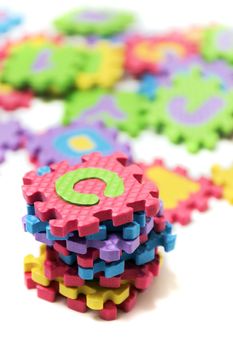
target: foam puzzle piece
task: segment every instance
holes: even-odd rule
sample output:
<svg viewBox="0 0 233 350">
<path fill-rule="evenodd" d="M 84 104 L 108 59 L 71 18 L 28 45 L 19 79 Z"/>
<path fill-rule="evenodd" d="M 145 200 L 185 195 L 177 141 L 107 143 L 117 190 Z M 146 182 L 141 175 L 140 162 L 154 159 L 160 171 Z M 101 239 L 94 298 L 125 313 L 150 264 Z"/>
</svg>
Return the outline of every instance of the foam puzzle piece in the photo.
<svg viewBox="0 0 233 350">
<path fill-rule="evenodd" d="M 19 91 L 15 90 L 9 85 L 0 83 L 0 108 L 1 108 L 7 111 L 13 111 L 19 108 L 26 108 L 30 107 L 33 96 L 33 94 L 29 91 Z"/>
<path fill-rule="evenodd" d="M 125 312 L 128 312 L 132 310 L 136 303 L 137 296 L 137 292 L 134 288 L 130 289 L 130 294 L 128 298 L 122 303 L 118 305 L 117 305 L 110 301 L 107 301 L 104 305 L 104 307 L 99 313 L 100 318 L 107 321 L 115 320 L 117 317 L 117 310 L 119 309 Z"/>
<path fill-rule="evenodd" d="M 139 89 L 139 93 L 147 97 L 152 100 L 157 99 L 157 92 L 160 87 L 166 86 L 171 86 L 172 82 L 170 78 L 178 73 L 189 73 L 193 69 L 199 69 L 202 75 L 207 78 L 212 77 L 218 79 L 220 84 L 223 91 L 229 90 L 233 88 L 233 69 L 228 63 L 221 60 L 216 60 L 212 62 L 207 62 L 199 56 L 194 56 L 183 59 L 171 58 L 167 59 L 163 65 L 167 73 L 165 76 L 161 76 L 145 75 L 141 80 Z"/>
<path fill-rule="evenodd" d="M 144 74 L 140 80 L 139 91 L 138 89 L 139 94 L 140 94 L 146 97 L 150 100 L 154 100 L 157 96 L 157 92 L 160 86 L 166 86 L 170 84 L 170 79 L 168 75 L 159 75 L 155 76 L 151 74 Z M 172 59 L 168 60 L 171 61 L 171 60 Z"/>
<path fill-rule="evenodd" d="M 201 46 L 201 52 L 204 58 L 209 61 L 213 61 L 217 59 L 221 59 L 225 60 L 231 64 L 233 63 L 233 31 L 231 28 L 219 25 L 205 29 Z"/>
<path fill-rule="evenodd" d="M 76 253 L 79 264 L 84 267 L 89 267 L 88 263 L 90 258 L 90 254 L 95 254 L 96 258 L 99 257 L 106 262 L 110 262 L 119 260 L 123 250 L 129 254 L 131 254 L 139 246 L 140 242 L 140 238 L 138 237 L 134 240 L 129 240 L 127 241 L 120 238 L 119 236 L 110 234 L 107 240 L 101 241 L 93 240 L 86 240 L 78 238 L 71 237 L 66 241 L 54 241 L 48 240 L 45 233 L 41 232 L 35 234 L 35 239 L 40 242 L 54 247 L 54 249 L 63 255 L 67 256 L 71 253 Z"/>
<path fill-rule="evenodd" d="M 155 259 L 150 262 L 140 266 L 138 266 L 129 261 L 130 262 L 126 262 L 125 270 L 122 275 L 111 278 L 106 278 L 103 274 L 99 276 L 99 283 L 102 287 L 111 288 L 118 288 L 121 284 L 123 280 L 127 280 L 139 290 L 145 290 L 150 286 L 154 279 L 159 273 L 160 261 L 160 256 L 156 253 Z M 63 279 L 67 282 L 69 282 L 68 278 L 68 272 Z"/>
<path fill-rule="evenodd" d="M 23 19 L 21 15 L 15 13 L 11 13 L 11 12 L 0 8 L 0 35 L 5 33 L 9 31 L 15 27 L 21 24 Z"/>
<path fill-rule="evenodd" d="M 103 309 L 103 305 L 107 300 L 111 300 L 116 304 L 120 304 L 128 298 L 129 294 L 130 284 L 127 282 L 123 283 L 119 288 L 112 288 L 114 289 L 100 287 L 96 282 L 88 282 L 81 286 L 77 287 L 69 287 L 65 285 L 62 279 L 59 279 L 59 293 L 64 296 L 71 299 L 77 299 L 79 294 L 85 294 L 88 307 L 93 310 L 99 310 Z M 24 268 L 26 273 L 31 272 L 31 279 L 36 283 L 42 286 L 46 287 L 50 286 L 51 281 L 47 279 L 44 273 L 43 262 L 45 258 L 45 247 L 41 247 L 43 248 L 41 254 L 38 259 L 31 255 L 25 256 L 25 261 Z"/>
<path fill-rule="evenodd" d="M 4 161 L 5 159 L 5 153 L 9 150 L 13 150 L 13 151 L 18 149 L 23 145 L 26 135 L 26 130 L 22 128 L 18 121 L 12 120 L 11 121 L 0 123 L 0 163 Z"/>
<path fill-rule="evenodd" d="M 121 256 L 122 250 L 129 254 L 133 253 L 138 247 L 140 243 L 139 236 L 134 240 L 125 240 L 115 234 L 110 234 L 107 239 L 103 241 L 91 240 L 87 240 L 76 237 L 71 238 L 66 241 L 66 246 L 68 251 L 73 252 L 77 254 L 85 254 L 88 252 L 88 248 L 94 248 L 99 250 L 99 258 L 107 262 L 119 260 Z"/>
<path fill-rule="evenodd" d="M 135 265 L 132 261 L 126 261 L 125 266 L 124 272 L 120 275 L 116 276 L 112 278 L 106 278 L 103 273 L 99 274 L 96 279 L 100 286 L 108 288 L 119 288 L 124 280 L 128 280 L 134 286 L 139 290 L 143 290 L 149 287 L 152 282 L 154 277 L 158 275 L 161 262 L 161 257 L 158 253 L 156 248 L 155 259 L 150 262 L 140 266 Z M 75 287 L 84 285 L 85 281 L 77 275 L 77 268 L 74 266 L 70 267 L 65 264 L 59 257 L 58 253 L 54 249 L 46 247 L 46 259 L 44 262 L 44 272 L 46 277 L 50 280 L 58 279 L 63 278 L 65 285 L 69 287 Z"/>
<path fill-rule="evenodd" d="M 139 246 L 133 253 L 129 254 L 123 252 L 121 256 L 120 260 L 113 263 L 107 263 L 99 259 L 92 261 L 94 267 L 84 268 L 78 264 L 78 274 L 82 279 L 89 280 L 93 280 L 96 274 L 103 271 L 105 277 L 110 278 L 118 275 L 124 272 L 125 266 L 125 261 L 129 260 L 133 260 L 136 265 L 142 265 L 155 259 L 156 252 L 155 249 L 160 246 L 163 246 L 165 251 L 168 252 L 174 249 L 175 246 L 176 236 L 171 234 L 172 229 L 171 225 L 167 223 L 165 230 L 159 234 L 153 231 L 149 234 L 148 239 L 145 243 Z"/>
<path fill-rule="evenodd" d="M 103 157 L 98 153 L 93 153 L 84 157 L 81 164 L 70 166 L 65 162 L 61 162 L 50 166 L 50 173 L 39 176 L 36 171 L 31 171 L 26 174 L 23 179 L 23 195 L 28 204 L 35 204 L 35 215 L 42 221 L 49 221 L 49 223 L 52 234 L 62 237 L 66 236 L 69 232 L 78 231 L 80 237 L 99 232 L 99 225 L 101 221 L 109 220 L 113 221 L 114 226 L 118 226 L 133 221 L 133 213 L 137 211 L 145 211 L 147 216 L 155 216 L 159 209 L 160 205 L 158 197 L 158 191 L 150 181 L 144 180 L 142 169 L 134 164 L 127 165 L 127 158 L 124 154 L 116 153 L 110 156 Z M 121 188 L 124 192 L 121 194 L 114 194 L 115 197 L 108 197 L 108 194 L 104 195 L 106 185 L 104 181 L 94 178 L 87 178 L 83 181 L 77 183 L 77 174 L 81 171 L 92 169 L 97 169 L 104 170 L 107 175 L 107 190 L 120 190 L 114 186 L 120 181 Z M 64 201 L 64 196 L 58 195 L 55 186 L 58 181 L 60 187 L 60 180 L 68 176 L 66 184 L 66 189 L 65 193 L 67 197 Z M 76 202 L 77 195 L 81 199 L 86 198 L 86 205 L 77 205 L 72 203 Z M 93 198 L 93 190 L 95 193 L 94 198 L 98 198 L 98 203 L 94 205 L 89 205 L 89 198 Z M 75 192 L 73 188 L 75 184 Z"/>
<path fill-rule="evenodd" d="M 71 46 L 65 45 L 61 46 L 53 44 L 49 44 L 31 45 L 30 43 L 26 43 L 20 45 L 17 49 L 13 50 L 3 65 L 1 76 L 3 81 L 19 89 L 27 87 L 39 94 L 46 93 L 50 93 L 54 95 L 61 95 L 65 93 L 75 85 L 75 79 L 83 64 L 84 59 L 84 55 L 82 51 Z M 21 67 L 20 70 L 16 67 Z"/>
<path fill-rule="evenodd" d="M 220 165 L 214 165 L 212 169 L 212 177 L 213 181 L 217 186 L 221 186 L 223 190 L 223 198 L 224 198 L 231 204 L 233 204 L 233 166 L 232 166 L 227 169 L 225 169 L 219 166 Z"/>
<path fill-rule="evenodd" d="M 79 163 L 83 155 L 93 152 L 99 152 L 104 155 L 109 155 L 117 151 L 123 152 L 130 157 L 130 146 L 126 143 L 120 143 L 118 140 L 118 134 L 116 130 L 107 128 L 100 122 L 95 122 L 90 125 L 84 122 L 76 121 L 65 127 L 54 127 L 41 134 L 32 135 L 27 144 L 27 149 L 30 155 L 30 158 L 39 166 L 52 164 L 66 159 L 68 163 L 72 165 Z"/>
<path fill-rule="evenodd" d="M 221 136 L 227 136 L 231 134 L 233 130 L 233 90 L 224 91 L 218 79 L 211 77 L 204 77 L 199 69 L 194 69 L 185 74 L 179 73 L 173 77 L 171 86 L 160 87 L 157 92 L 157 99 L 151 103 L 151 110 L 148 119 L 150 125 L 164 134 L 174 143 L 185 143 L 187 150 L 193 153 L 198 152 L 201 148 L 213 149 Z"/>
<path fill-rule="evenodd" d="M 54 23 L 58 31 L 65 34 L 72 35 L 76 34 L 89 35 L 96 34 L 100 36 L 108 36 L 124 31 L 133 21 L 134 17 L 130 13 L 122 11 L 113 11 L 105 9 L 76 9 L 71 11 L 56 19 Z"/>
<path fill-rule="evenodd" d="M 167 60 L 164 64 L 165 69 L 169 75 L 173 75 L 179 72 L 188 72 L 193 69 L 198 69 L 204 77 L 213 77 L 219 80 L 223 90 L 227 90 L 232 89 L 233 85 L 233 69 L 231 65 L 224 61 L 219 59 L 212 62 L 208 62 L 199 56 L 194 56 L 180 60 L 176 58 L 171 58 Z"/>
<path fill-rule="evenodd" d="M 124 60 L 124 54 L 123 47 L 115 46 L 109 43 L 105 42 L 99 42 L 93 46 L 87 48 L 87 55 L 85 60 L 85 64 L 82 70 L 78 75 L 76 82 L 77 87 L 80 89 L 86 90 L 96 86 L 104 88 L 110 88 L 123 76 L 124 72 L 123 66 Z"/>
<path fill-rule="evenodd" d="M 162 63 L 169 57 L 173 57 L 175 56 L 181 58 L 192 56 L 193 54 L 197 53 L 197 48 L 195 44 L 180 33 L 169 33 L 162 36 L 144 37 L 139 35 L 131 36 L 126 43 L 126 63 L 125 61 L 126 70 L 131 74 L 135 76 L 139 76 L 145 73 L 158 73 L 163 72 Z"/>
<path fill-rule="evenodd" d="M 136 93 L 132 92 L 118 91 L 110 92 L 100 89 L 93 89 L 95 90 L 87 91 L 75 92 L 68 97 L 65 103 L 65 110 L 62 122 L 67 125 L 76 119 L 80 119 L 85 122 L 91 123 L 97 120 L 101 120 L 109 127 L 116 127 L 132 136 L 137 136 L 147 125 L 147 117 L 150 105 L 149 100 L 145 97 Z"/>
<path fill-rule="evenodd" d="M 63 280 L 66 287 L 76 287 L 83 286 L 86 282 L 77 275 L 77 268 L 74 266 L 70 267 L 60 260 L 59 255 L 53 248 L 46 247 L 42 244 L 40 256 L 39 258 L 35 258 L 31 255 L 25 257 L 24 266 L 26 272 L 30 271 L 33 279 L 36 281 L 40 280 L 43 285 L 48 285 L 48 281 L 57 280 Z M 135 265 L 132 261 L 126 261 L 125 266 L 125 271 L 121 274 L 112 278 L 106 278 L 103 273 L 99 274 L 96 280 L 101 287 L 110 288 L 119 288 L 124 281 L 129 281 L 131 285 L 136 287 L 137 289 L 142 290 L 147 289 L 150 285 L 155 277 L 159 274 L 159 270 L 161 263 L 161 256 L 155 249 L 155 259 L 150 262 L 140 266 Z M 45 273 L 42 281 L 41 275 L 38 279 L 38 273 L 40 276 L 42 270 Z"/>
<path fill-rule="evenodd" d="M 206 211 L 208 208 L 208 202 L 210 198 L 221 198 L 222 194 L 222 191 L 220 187 L 215 185 L 210 179 L 203 177 L 195 179 L 189 176 L 187 169 L 178 166 L 171 170 L 161 159 L 157 159 L 150 165 L 141 164 L 145 172 L 145 176 L 157 185 L 160 191 L 160 195 L 163 200 L 164 206 L 164 213 L 165 217 L 168 221 L 173 223 L 177 222 L 183 225 L 190 223 L 193 210 L 197 209 L 202 212 Z"/>
<path fill-rule="evenodd" d="M 99 230 L 97 233 L 86 236 L 87 240 L 107 240 L 107 233 L 116 233 L 121 235 L 123 239 L 128 240 L 132 240 L 136 239 L 140 235 L 147 235 L 155 227 L 156 232 L 160 232 L 164 230 L 164 222 L 163 211 L 160 209 L 158 213 L 158 217 L 146 217 L 145 212 L 134 212 L 134 221 L 123 225 L 118 226 L 114 226 L 110 220 L 102 222 L 99 226 Z M 34 206 L 28 205 L 27 208 L 28 213 L 23 218 L 23 223 L 24 231 L 34 234 L 39 233 L 45 233 L 46 237 L 49 241 L 62 240 L 66 240 L 72 237 L 77 235 L 77 232 L 70 232 L 67 236 L 63 237 L 55 236 L 51 233 L 51 230 L 48 222 L 42 222 L 39 218 L 35 216 Z M 160 206 L 161 208 L 161 200 L 160 202 Z"/>
<path fill-rule="evenodd" d="M 125 260 L 121 259 L 117 261 L 109 263 L 107 263 L 102 260 L 98 259 L 93 262 L 93 266 L 91 267 L 85 268 L 79 265 L 78 266 L 78 276 L 83 279 L 88 281 L 93 280 L 95 275 L 100 272 L 103 272 L 106 278 L 110 278 L 119 275 L 123 273 L 125 268 Z"/>
<path fill-rule="evenodd" d="M 28 34 L 20 36 L 20 38 L 14 39 L 6 39 L 3 44 L 0 45 L 0 59 L 3 60 L 7 58 L 16 50 L 22 46 L 26 44 L 30 44 L 30 46 L 40 46 L 46 44 L 50 44 L 59 45 L 63 43 L 63 37 L 60 35 L 51 35 L 47 33 L 35 33 L 33 34 Z"/>
<path fill-rule="evenodd" d="M 103 309 L 99 311 L 99 317 L 108 321 L 117 319 L 117 313 L 118 309 L 119 309 L 125 312 L 129 312 L 136 304 L 137 293 L 136 289 L 131 287 L 129 291 L 129 296 L 121 304 L 117 305 L 113 302 L 109 300 L 103 304 Z M 37 296 L 40 298 L 53 303 L 56 299 L 56 297 L 59 293 L 59 287 L 58 282 L 52 281 L 49 286 L 42 286 L 34 282 L 31 278 L 31 273 L 26 271 L 25 276 L 25 283 L 28 289 L 37 288 Z M 88 310 L 86 296 L 80 293 L 76 299 L 67 298 L 67 306 L 71 309 L 75 311 L 84 313 Z"/>
</svg>

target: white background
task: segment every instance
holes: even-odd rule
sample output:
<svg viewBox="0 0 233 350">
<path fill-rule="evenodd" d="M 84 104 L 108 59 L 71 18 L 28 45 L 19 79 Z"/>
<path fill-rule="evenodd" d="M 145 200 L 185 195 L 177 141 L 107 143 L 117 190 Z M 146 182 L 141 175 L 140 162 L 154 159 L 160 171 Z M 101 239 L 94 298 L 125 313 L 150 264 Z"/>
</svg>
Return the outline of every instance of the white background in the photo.
<svg viewBox="0 0 233 350">
<path fill-rule="evenodd" d="M 232 226 L 233 208 L 224 201 L 211 200 L 209 211 L 202 214 L 195 212 L 193 216 L 193 223 L 186 227 L 176 226 L 175 230 L 178 235 L 176 251 L 166 254 L 160 275 L 146 292 L 140 295 L 135 309 L 128 314 L 120 314 L 118 321 L 106 322 L 97 319 L 93 313 L 80 314 L 68 309 L 62 302 L 51 304 L 37 298 L 35 290 L 28 291 L 23 284 L 23 257 L 29 253 L 37 253 L 39 244 L 29 235 L 24 233 L 21 226 L 21 218 L 25 213 L 25 205 L 21 193 L 21 177 L 31 167 L 23 150 L 13 154 L 8 154 L 7 161 L 0 166 L 0 178 L 1 238 L 0 261 L 1 280 L 0 291 L 0 349 L 62 349 L 96 348 L 101 349 L 203 349 L 232 349 L 233 297 L 232 276 L 233 256 L 232 251 L 233 237 Z M 24 14 L 26 22 L 23 28 L 28 31 L 46 29 L 53 18 L 76 5 L 103 6 L 133 10 L 139 17 L 139 29 L 146 31 L 152 31 L 212 22 L 231 24 L 232 20 L 231 1 L 195 0 L 197 1 L 169 0 L 155 1 L 151 0 L 85 1 L 58 0 L 54 1 L 1 1 L 1 6 L 9 7 Z M 145 131 L 139 139 L 131 141 L 133 147 L 135 159 L 150 162 L 156 157 L 163 157 L 169 165 L 174 166 L 178 164 L 187 166 L 193 176 L 208 175 L 212 164 L 216 162 L 224 166 L 230 165 L 232 161 L 233 141 L 222 141 L 214 152 L 203 151 L 194 156 L 187 154 L 183 147 L 171 145 L 168 140 Z M 35 101 L 31 110 L 20 111 L 14 114 L 27 126 L 36 130 L 41 130 L 58 122 L 62 112 L 62 105 L 59 101 L 49 104 L 39 101 Z M 1 120 L 8 118 L 1 113 Z"/>
</svg>

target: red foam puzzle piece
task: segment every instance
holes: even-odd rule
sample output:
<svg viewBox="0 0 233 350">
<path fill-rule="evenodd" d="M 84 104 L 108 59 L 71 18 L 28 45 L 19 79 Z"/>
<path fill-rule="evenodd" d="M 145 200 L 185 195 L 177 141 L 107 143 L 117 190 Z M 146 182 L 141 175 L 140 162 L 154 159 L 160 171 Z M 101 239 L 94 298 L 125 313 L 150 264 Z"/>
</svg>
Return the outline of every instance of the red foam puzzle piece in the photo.
<svg viewBox="0 0 233 350">
<path fill-rule="evenodd" d="M 176 56 L 183 58 L 188 57 L 196 53 L 197 53 L 197 45 L 193 42 L 189 40 L 185 36 L 180 33 L 174 33 L 170 33 L 160 36 L 145 37 L 138 35 L 129 38 L 126 44 L 126 51 L 125 66 L 127 71 L 133 75 L 138 76 L 145 73 L 150 73 L 155 74 L 163 72 L 163 65 L 169 57 L 169 55 Z"/>
<path fill-rule="evenodd" d="M 136 304 L 137 292 L 133 287 L 131 287 L 129 296 L 122 304 L 116 305 L 111 301 L 105 302 L 103 309 L 99 311 L 99 315 L 101 319 L 108 320 L 113 320 L 117 318 L 117 312 L 118 308 L 125 312 L 129 312 Z M 38 284 L 31 280 L 31 273 L 25 273 L 25 281 L 27 281 L 26 286 L 30 288 L 36 288 L 38 297 L 49 302 L 55 302 L 56 298 L 59 293 L 58 282 L 52 281 L 49 286 L 45 287 Z M 67 306 L 71 309 L 75 311 L 85 313 L 88 309 L 86 303 L 86 299 L 85 295 L 80 294 L 77 299 L 66 298 L 67 302 Z"/>
<path fill-rule="evenodd" d="M 112 220 L 114 225 L 117 226 L 133 221 L 133 213 L 137 211 L 145 211 L 147 216 L 155 216 L 159 209 L 158 190 L 150 181 L 144 179 L 142 169 L 135 165 L 126 165 L 127 161 L 127 157 L 121 153 L 114 153 L 113 155 L 105 157 L 97 153 L 93 153 L 84 157 L 81 164 L 70 166 L 65 162 L 61 162 L 50 166 L 51 172 L 43 175 L 39 176 L 36 171 L 32 171 L 26 174 L 23 179 L 23 195 L 28 204 L 34 204 L 37 217 L 43 221 L 49 221 L 51 232 L 57 236 L 63 237 L 68 233 L 74 231 L 78 231 L 80 236 L 85 236 L 99 231 L 99 225 L 101 221 Z M 103 181 L 96 179 L 87 180 L 77 184 L 74 188 L 84 193 L 93 193 L 98 195 L 99 199 L 98 204 L 90 206 L 80 206 L 69 203 L 64 200 L 56 193 L 55 186 L 56 180 L 68 172 L 82 168 L 90 168 L 93 167 L 114 171 L 124 181 L 124 193 L 116 198 L 105 197 L 103 193 L 105 185 Z"/>
</svg>

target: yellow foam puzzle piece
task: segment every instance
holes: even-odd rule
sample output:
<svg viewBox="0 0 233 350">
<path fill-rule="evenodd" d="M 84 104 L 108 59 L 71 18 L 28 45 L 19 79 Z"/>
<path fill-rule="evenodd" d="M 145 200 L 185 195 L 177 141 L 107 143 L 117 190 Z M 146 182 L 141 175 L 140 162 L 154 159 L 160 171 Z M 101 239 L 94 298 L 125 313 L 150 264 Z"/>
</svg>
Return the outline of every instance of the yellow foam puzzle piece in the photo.
<svg viewBox="0 0 233 350">
<path fill-rule="evenodd" d="M 27 272 L 31 272 L 31 277 L 33 281 L 43 286 L 49 286 L 50 282 L 46 277 L 44 273 L 44 263 L 46 256 L 46 247 L 45 245 L 41 245 L 40 252 L 40 256 L 36 258 L 32 255 L 27 255 L 24 259 L 24 271 Z"/>
<path fill-rule="evenodd" d="M 230 204 L 233 204 L 233 166 L 229 167 L 228 169 L 224 169 L 219 166 L 220 165 L 214 165 L 212 168 L 212 179 L 215 184 L 223 187 L 223 198 L 224 198 L 229 201 Z"/>
<path fill-rule="evenodd" d="M 0 83 L 0 95 L 3 95 L 11 93 L 13 90 L 13 88 L 9 85 L 4 83 Z"/>
<path fill-rule="evenodd" d="M 124 70 L 123 71 L 124 53 L 123 48 L 121 47 L 114 46 L 106 42 L 100 42 L 91 48 L 87 48 L 90 53 L 90 65 L 87 64 L 87 70 L 79 73 L 76 82 L 77 87 L 84 90 L 88 89 L 94 86 L 105 88 L 110 88 L 122 77 Z M 93 66 L 92 63 L 92 55 L 99 58 L 93 59 Z"/>
<path fill-rule="evenodd" d="M 162 198 L 164 205 L 165 209 L 171 209 L 176 208 L 179 202 L 183 201 L 188 199 L 192 193 L 198 192 L 201 186 L 196 182 L 191 180 L 184 176 L 178 174 L 171 170 L 171 171 L 161 166 L 155 165 L 157 166 L 152 166 L 146 169 L 146 176 L 153 182 L 158 186 L 160 194 L 160 198 Z"/>
<path fill-rule="evenodd" d="M 94 149 L 95 147 L 95 145 L 92 140 L 85 135 L 77 135 L 79 136 L 75 136 L 69 139 L 69 144 L 72 149 L 79 152 L 81 151 L 85 151 Z"/>
</svg>

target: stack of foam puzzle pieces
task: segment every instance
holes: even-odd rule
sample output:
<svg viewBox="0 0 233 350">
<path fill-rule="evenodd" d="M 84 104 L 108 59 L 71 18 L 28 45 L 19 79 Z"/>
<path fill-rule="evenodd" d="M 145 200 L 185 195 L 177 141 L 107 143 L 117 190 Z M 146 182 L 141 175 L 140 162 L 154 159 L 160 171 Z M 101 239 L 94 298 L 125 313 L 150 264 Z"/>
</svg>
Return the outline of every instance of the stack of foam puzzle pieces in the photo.
<svg viewBox="0 0 233 350">
<path fill-rule="evenodd" d="M 93 153 L 83 158 L 82 163 L 71 166 L 66 162 L 62 162 L 39 168 L 26 174 L 24 178 L 23 193 L 27 203 L 28 213 L 23 219 L 25 230 L 31 233 L 37 241 L 42 242 L 40 256 L 36 258 L 30 255 L 25 258 L 25 277 L 28 288 L 37 288 L 38 297 L 54 302 L 57 293 L 67 298 L 67 307 L 83 313 L 87 308 L 99 311 L 100 317 L 106 320 L 116 319 L 118 308 L 127 312 L 134 306 L 138 291 L 142 291 L 149 287 L 154 277 L 158 275 L 161 258 L 158 248 L 162 246 L 167 253 L 174 248 L 176 236 L 172 234 L 172 226 L 164 219 L 162 206 L 158 196 L 158 190 L 154 185 L 144 178 L 141 168 L 133 164 L 127 166 L 127 157 L 119 152 L 105 157 L 97 153 Z"/>
<path fill-rule="evenodd" d="M 202 174 L 196 178 L 191 175 L 190 169 L 179 164 L 171 168 L 160 156 L 160 149 L 150 150 L 153 157 L 150 164 L 138 161 L 131 140 L 147 130 L 164 135 L 174 144 L 183 144 L 188 152 L 197 154 L 203 150 L 209 152 L 217 146 L 220 139 L 231 139 L 233 131 L 233 32 L 230 28 L 217 24 L 148 35 L 135 32 L 134 16 L 124 11 L 112 11 L 104 9 L 77 9 L 64 14 L 54 20 L 52 29 L 46 32 L 22 35 L 16 39 L 6 36 L 21 23 L 22 18 L 12 12 L 0 11 L 0 117 L 4 114 L 5 120 L 0 122 L 0 164 L 8 159 L 6 153 L 23 148 L 34 169 L 23 177 L 23 194 L 27 204 L 27 213 L 23 220 L 24 229 L 42 244 L 38 258 L 28 254 L 24 263 L 26 284 L 28 288 L 36 288 L 39 297 L 53 303 L 59 295 L 66 298 L 67 306 L 76 311 L 98 310 L 100 318 L 107 320 L 117 319 L 118 310 L 130 311 L 135 304 L 138 294 L 148 288 L 158 275 L 162 260 L 162 251 L 168 252 L 175 248 L 176 237 L 172 232 L 172 224 L 188 225 L 192 220 L 193 211 L 205 212 L 208 208 L 209 200 L 225 198 L 233 204 L 233 168 L 225 169 L 214 165 L 211 178 Z M 62 106 L 59 124 L 39 132 L 21 124 L 17 114 L 34 108 L 35 99 L 47 102 L 58 100 Z"/>
</svg>

